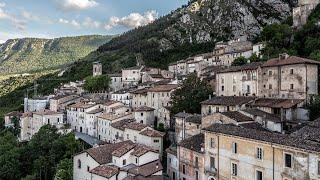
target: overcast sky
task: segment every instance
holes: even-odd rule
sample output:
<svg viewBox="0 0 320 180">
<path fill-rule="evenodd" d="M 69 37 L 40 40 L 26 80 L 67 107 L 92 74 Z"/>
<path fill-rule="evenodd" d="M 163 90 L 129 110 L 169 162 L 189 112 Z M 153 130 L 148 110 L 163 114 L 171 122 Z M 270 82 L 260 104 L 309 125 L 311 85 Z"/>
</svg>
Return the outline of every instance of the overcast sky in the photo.
<svg viewBox="0 0 320 180">
<path fill-rule="evenodd" d="M 0 0 L 0 43 L 8 39 L 14 38 L 29 37 L 54 38 L 55 37 L 94 34 L 118 34 L 132 28 L 147 24 L 153 21 L 158 17 L 164 15 L 186 3 L 189 0 Z"/>
</svg>

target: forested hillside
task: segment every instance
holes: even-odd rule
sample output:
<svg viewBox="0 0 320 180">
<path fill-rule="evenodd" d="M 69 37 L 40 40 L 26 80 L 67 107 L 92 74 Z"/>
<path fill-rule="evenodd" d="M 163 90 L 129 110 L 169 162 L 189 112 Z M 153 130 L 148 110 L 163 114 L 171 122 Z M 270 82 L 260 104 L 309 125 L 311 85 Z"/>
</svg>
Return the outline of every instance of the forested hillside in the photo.
<svg viewBox="0 0 320 180">
<path fill-rule="evenodd" d="M 35 71 L 41 71 L 54 68 L 58 68 L 76 61 L 86 56 L 91 52 L 97 49 L 100 45 L 104 44 L 110 40 L 114 36 L 107 36 L 94 35 L 88 36 L 67 37 L 52 39 L 25 38 L 21 39 L 13 39 L 9 40 L 3 44 L 0 44 L 0 74 L 13 73 L 17 73 Z"/>
</svg>

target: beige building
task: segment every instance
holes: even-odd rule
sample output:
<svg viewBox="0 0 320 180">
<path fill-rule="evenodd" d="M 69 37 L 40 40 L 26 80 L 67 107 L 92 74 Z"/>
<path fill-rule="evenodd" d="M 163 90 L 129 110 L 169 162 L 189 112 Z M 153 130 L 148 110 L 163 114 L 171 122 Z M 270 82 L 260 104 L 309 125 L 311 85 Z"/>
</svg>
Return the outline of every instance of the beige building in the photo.
<svg viewBox="0 0 320 180">
<path fill-rule="evenodd" d="M 33 112 L 28 112 L 23 114 L 20 118 L 20 130 L 19 141 L 29 141 L 32 137 L 34 135 L 39 131 L 42 126 L 49 125 L 54 126 L 58 128 L 63 128 L 65 123 L 64 124 L 63 117 L 63 113 L 56 112 L 49 110 L 39 110 L 41 111 Z"/>
<path fill-rule="evenodd" d="M 287 54 L 283 54 L 278 58 L 272 59 L 268 61 L 262 65 L 262 77 L 259 81 L 259 96 L 268 97 L 279 98 L 302 99 L 307 99 L 311 96 L 318 94 L 318 66 L 320 63 L 317 61 L 302 58 L 294 56 L 288 56 Z"/>
<path fill-rule="evenodd" d="M 111 74 L 107 75 L 110 77 L 111 80 L 110 85 L 111 92 L 112 91 L 114 92 L 119 90 L 123 88 L 124 87 L 122 79 L 122 74 L 120 73 L 118 74 Z"/>
<path fill-rule="evenodd" d="M 236 179 L 243 180 L 255 180 L 272 179 L 283 180 L 306 179 L 310 179 L 314 180 L 319 178 L 320 156 L 319 143 L 312 140 L 300 137 L 300 133 L 309 134 L 307 130 L 298 131 L 296 135 L 285 135 L 252 129 L 244 128 L 230 124 L 215 124 L 203 130 L 205 134 L 205 179 L 218 179 L 223 180 Z"/>
<path fill-rule="evenodd" d="M 202 118 L 202 127 L 204 128 L 216 123 L 223 124 L 233 124 L 238 125 L 243 124 L 250 123 L 254 122 L 254 120 L 248 116 L 245 115 L 237 111 L 225 111 L 227 112 L 216 113 L 212 115 L 208 116 Z"/>
<path fill-rule="evenodd" d="M 230 111 L 237 111 L 245 108 L 246 105 L 254 101 L 255 97 L 232 96 L 231 96 L 217 96 L 205 101 L 201 102 L 201 112 L 202 116 L 206 116 L 211 115 L 215 113 Z"/>
<path fill-rule="evenodd" d="M 178 87 L 178 85 L 174 84 L 168 84 L 166 85 L 159 85 L 149 89 L 147 93 L 147 106 L 155 109 L 155 114 L 156 118 L 155 121 L 158 122 L 164 122 L 165 120 L 159 118 L 160 113 L 159 110 L 164 107 L 168 107 L 171 106 L 171 97 L 173 93 Z"/>
<path fill-rule="evenodd" d="M 135 108 L 134 111 L 134 115 L 136 122 L 138 122 L 144 124 L 148 126 L 153 127 L 155 126 L 155 117 L 154 112 L 155 110 L 156 109 L 145 106 L 140 106 L 142 107 Z"/>
<path fill-rule="evenodd" d="M 4 123 L 5 127 L 13 127 L 14 125 L 13 118 L 16 118 L 18 121 L 22 115 L 22 113 L 17 111 L 12 111 L 14 112 L 7 113 L 4 118 L 5 122 Z"/>
<path fill-rule="evenodd" d="M 137 85 L 141 80 L 142 73 L 141 72 L 144 68 L 144 66 L 133 66 L 135 67 L 125 68 L 127 69 L 122 69 L 122 79 L 124 86 L 124 87 L 128 88 Z"/>
<path fill-rule="evenodd" d="M 258 96 L 259 89 L 258 78 L 259 80 L 261 74 L 261 70 L 260 65 L 261 67 L 262 63 L 258 62 L 240 66 L 233 66 L 222 70 L 216 73 L 216 95 L 219 96 Z"/>
<path fill-rule="evenodd" d="M 81 99 L 78 95 L 74 94 L 66 94 L 64 95 L 58 95 L 50 99 L 50 110 L 58 112 L 56 111 L 62 112 L 66 111 L 66 107 L 71 104 L 73 104 L 79 102 Z"/>
<path fill-rule="evenodd" d="M 192 114 L 181 112 L 175 115 L 175 126 L 174 124 L 175 130 L 175 139 L 177 143 L 181 142 L 183 140 L 198 134 L 200 134 L 201 128 L 201 115 L 196 114 Z"/>
<path fill-rule="evenodd" d="M 200 134 L 193 136 L 183 140 L 178 144 L 177 153 L 179 161 L 179 175 L 178 179 L 187 180 L 200 180 L 204 179 L 204 168 L 205 164 L 204 149 L 204 136 L 203 134 Z"/>
<path fill-rule="evenodd" d="M 147 98 L 148 100 L 147 96 L 148 88 L 141 88 L 130 92 L 132 97 L 132 107 L 135 108 L 142 106 L 146 106 L 147 104 Z"/>
</svg>

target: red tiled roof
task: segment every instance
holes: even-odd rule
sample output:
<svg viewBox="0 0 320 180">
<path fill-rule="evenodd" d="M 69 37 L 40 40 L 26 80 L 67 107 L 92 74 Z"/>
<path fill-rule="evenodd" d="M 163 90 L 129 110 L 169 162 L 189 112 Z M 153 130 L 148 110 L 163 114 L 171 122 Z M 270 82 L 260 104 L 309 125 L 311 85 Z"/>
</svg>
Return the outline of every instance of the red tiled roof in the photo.
<svg viewBox="0 0 320 180">
<path fill-rule="evenodd" d="M 320 62 L 309 59 L 299 57 L 295 56 L 291 56 L 285 59 L 281 59 L 277 58 L 271 59 L 266 62 L 261 66 L 265 67 L 280 66 L 288 65 L 297 64 L 315 64 L 319 65 L 320 63 Z"/>
<path fill-rule="evenodd" d="M 165 133 L 151 129 L 147 129 L 143 131 L 139 133 L 139 134 L 151 137 L 162 137 L 166 134 Z"/>
<path fill-rule="evenodd" d="M 107 165 L 101 165 L 91 170 L 90 173 L 98 175 L 102 177 L 109 178 L 110 178 L 119 173 L 119 168 L 115 166 Z"/>
<path fill-rule="evenodd" d="M 151 92 L 168 92 L 178 88 L 178 85 L 172 84 L 167 84 L 165 85 L 159 85 L 149 89 L 148 91 Z"/>
</svg>

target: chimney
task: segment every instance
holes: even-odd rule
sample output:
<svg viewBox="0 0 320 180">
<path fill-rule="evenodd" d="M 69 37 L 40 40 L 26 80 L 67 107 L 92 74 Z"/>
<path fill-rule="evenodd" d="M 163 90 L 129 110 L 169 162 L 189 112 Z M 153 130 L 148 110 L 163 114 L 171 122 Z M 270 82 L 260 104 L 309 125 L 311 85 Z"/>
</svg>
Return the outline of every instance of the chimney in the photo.
<svg viewBox="0 0 320 180">
<path fill-rule="evenodd" d="M 286 53 L 281 54 L 279 56 L 279 60 L 283 60 L 288 58 L 290 56 Z"/>
</svg>

